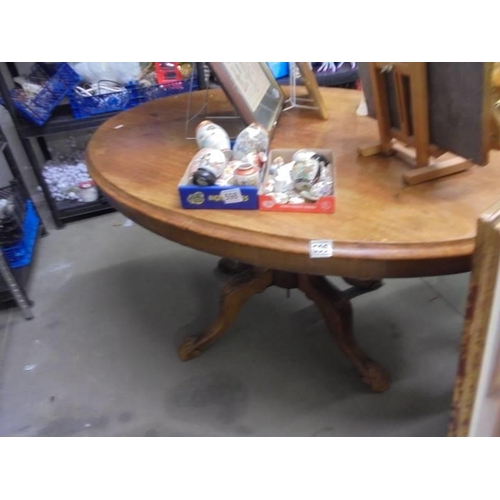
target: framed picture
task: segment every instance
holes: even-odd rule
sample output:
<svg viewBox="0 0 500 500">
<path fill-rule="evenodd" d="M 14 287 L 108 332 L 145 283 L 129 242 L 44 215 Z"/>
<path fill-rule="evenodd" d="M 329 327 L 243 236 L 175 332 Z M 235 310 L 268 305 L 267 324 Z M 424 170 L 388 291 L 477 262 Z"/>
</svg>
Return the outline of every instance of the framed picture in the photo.
<svg viewBox="0 0 500 500">
<path fill-rule="evenodd" d="M 448 436 L 500 436 L 500 218 L 500 201 L 480 216 L 477 229 L 476 246 L 473 258 L 464 328 L 460 350 L 460 355 L 453 396 L 452 414 L 448 432 Z"/>
<path fill-rule="evenodd" d="M 221 86 L 236 110 L 247 124 L 258 123 L 265 127 L 268 131 L 272 135 L 280 115 L 285 98 L 284 94 L 265 62 L 208 62 L 209 66 L 215 75 Z"/>
</svg>

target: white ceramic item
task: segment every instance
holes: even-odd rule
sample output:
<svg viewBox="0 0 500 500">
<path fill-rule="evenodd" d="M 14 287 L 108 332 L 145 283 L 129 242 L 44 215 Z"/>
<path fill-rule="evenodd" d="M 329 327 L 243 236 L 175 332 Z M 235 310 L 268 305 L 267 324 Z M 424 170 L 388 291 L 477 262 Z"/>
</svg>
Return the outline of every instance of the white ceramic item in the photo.
<svg viewBox="0 0 500 500">
<path fill-rule="evenodd" d="M 230 138 L 226 131 L 218 125 L 208 120 L 204 120 L 196 127 L 196 138 L 199 148 L 209 148 L 218 149 L 224 152 L 227 160 L 231 159 L 232 155 L 230 145 Z"/>
<path fill-rule="evenodd" d="M 213 185 L 217 179 L 222 174 L 227 163 L 226 158 L 223 152 L 217 149 L 209 148 L 203 148 L 192 159 L 189 166 L 189 172 L 192 177 L 193 183 L 202 186 Z"/>
<path fill-rule="evenodd" d="M 253 165 L 247 165 L 249 164 L 238 167 L 234 172 L 234 184 L 241 186 L 258 186 L 260 178 L 260 172 L 259 168 Z"/>
<path fill-rule="evenodd" d="M 240 132 L 236 139 L 233 149 L 233 154 L 235 159 L 240 160 L 249 153 L 267 153 L 269 142 L 269 135 L 264 127 L 257 123 L 253 123 Z"/>
<path fill-rule="evenodd" d="M 92 180 L 88 180 L 90 181 L 80 182 L 78 185 L 81 199 L 85 202 L 93 202 L 97 200 L 99 195 L 95 182 Z"/>
</svg>

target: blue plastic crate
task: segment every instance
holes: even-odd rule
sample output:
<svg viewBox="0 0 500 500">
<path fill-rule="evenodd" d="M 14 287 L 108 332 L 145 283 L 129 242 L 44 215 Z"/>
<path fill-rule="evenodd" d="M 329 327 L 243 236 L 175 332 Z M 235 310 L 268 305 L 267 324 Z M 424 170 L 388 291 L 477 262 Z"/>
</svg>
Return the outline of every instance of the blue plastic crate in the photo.
<svg viewBox="0 0 500 500">
<path fill-rule="evenodd" d="M 10 209 L 6 213 L 5 211 L 0 221 L 0 247 L 17 243 L 23 236 L 23 225 L 25 217 L 26 207 L 25 197 L 23 195 L 20 190 L 17 182 L 13 180 L 8 186 L 0 188 L 0 199 L 9 201 Z"/>
<path fill-rule="evenodd" d="M 26 203 L 26 213 L 23 225 L 24 235 L 22 239 L 17 243 L 5 246 L 2 249 L 3 253 L 11 268 L 17 268 L 26 266 L 30 264 L 33 257 L 33 253 L 40 221 L 33 204 L 30 199 Z"/>
<path fill-rule="evenodd" d="M 289 75 L 289 63 L 287 62 L 268 62 L 266 63 L 276 79 L 282 78 Z"/>
<path fill-rule="evenodd" d="M 129 86 L 133 97 L 133 106 L 134 106 L 160 98 L 184 93 L 191 91 L 191 78 L 188 79 L 171 82 L 164 84 L 148 86 L 133 85 Z M 192 90 L 197 90 L 199 89 L 197 77 L 195 76 L 192 83 Z"/>
<path fill-rule="evenodd" d="M 135 105 L 133 96 L 130 85 L 122 90 L 105 94 L 90 96 L 83 96 L 74 90 L 70 91 L 68 95 L 73 115 L 75 118 L 79 119 L 106 113 L 121 111 L 129 109 Z"/>
<path fill-rule="evenodd" d="M 27 77 L 28 81 L 35 83 L 41 86 L 42 90 L 32 97 L 22 89 L 16 88 L 11 91 L 11 96 L 17 110 L 25 117 L 41 127 L 50 117 L 53 111 L 70 90 L 77 86 L 82 78 L 66 63 L 59 63 L 54 66 L 39 63 L 35 63 L 31 69 L 30 73 Z"/>
</svg>

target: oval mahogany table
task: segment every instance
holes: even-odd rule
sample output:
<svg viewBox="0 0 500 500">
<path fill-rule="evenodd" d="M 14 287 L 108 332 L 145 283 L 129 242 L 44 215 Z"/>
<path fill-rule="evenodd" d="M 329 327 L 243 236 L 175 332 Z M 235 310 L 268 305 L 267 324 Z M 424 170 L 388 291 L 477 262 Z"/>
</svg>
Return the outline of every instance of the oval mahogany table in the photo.
<svg viewBox="0 0 500 500">
<path fill-rule="evenodd" d="M 226 210 L 185 210 L 180 206 L 177 185 L 197 147 L 195 140 L 186 139 L 187 94 L 170 97 L 145 104 L 111 118 L 96 131 L 87 148 L 87 161 L 91 175 L 117 209 L 139 224 L 164 237 L 190 247 L 248 264 L 241 273 L 223 286 L 220 315 L 204 333 L 187 338 L 180 347 L 179 355 L 183 361 L 197 356 L 229 327 L 248 298 L 272 285 L 300 289 L 316 304 L 326 320 L 334 339 L 367 384 L 374 390 L 383 391 L 389 389 L 389 377 L 381 367 L 365 355 L 355 341 L 352 328 L 351 297 L 377 287 L 378 281 L 385 277 L 413 277 L 457 273 L 469 270 L 474 244 L 476 221 L 480 213 L 500 198 L 500 156 L 492 152 L 490 164 L 420 185 L 405 186 L 401 175 L 409 167 L 398 158 L 381 156 L 359 157 L 357 147 L 377 142 L 378 134 L 375 120 L 354 114 L 361 98 L 358 91 L 343 89 L 321 89 L 330 114 L 330 120 L 320 120 L 314 111 L 294 109 L 281 114 L 270 148 L 330 148 L 335 154 L 337 207 L 335 214 L 308 214 Z M 318 239 L 333 240 L 334 249 L 333 257 L 310 259 L 309 241 Z M 210 114 L 226 114 L 231 108 L 221 90 L 210 91 Z M 323 275 L 341 276 L 356 287 L 343 293 L 331 285 Z M 192 110 L 202 105 L 205 92 L 193 93 Z"/>
</svg>

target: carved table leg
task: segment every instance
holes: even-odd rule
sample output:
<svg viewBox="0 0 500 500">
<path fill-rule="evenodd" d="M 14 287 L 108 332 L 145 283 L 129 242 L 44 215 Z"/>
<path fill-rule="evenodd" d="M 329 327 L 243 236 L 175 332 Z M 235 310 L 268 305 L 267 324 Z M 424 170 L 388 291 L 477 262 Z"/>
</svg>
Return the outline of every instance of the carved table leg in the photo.
<svg viewBox="0 0 500 500">
<path fill-rule="evenodd" d="M 219 338 L 227 330 L 237 317 L 242 306 L 254 294 L 262 292 L 267 288 L 273 284 L 273 272 L 269 270 L 250 269 L 236 276 L 223 285 L 221 293 L 221 299 L 220 312 L 218 317 L 204 333 L 186 338 L 182 343 L 179 349 L 179 356 L 181 360 L 186 361 L 191 359 L 201 354 L 208 346 Z"/>
<path fill-rule="evenodd" d="M 356 342 L 353 331 L 351 302 L 323 276 L 299 275 L 299 289 L 304 292 L 307 297 L 315 303 L 325 320 L 337 345 L 350 361 L 361 376 L 363 381 L 373 390 L 377 392 L 384 392 L 390 388 L 390 378 L 384 369 L 365 354 Z"/>
</svg>

